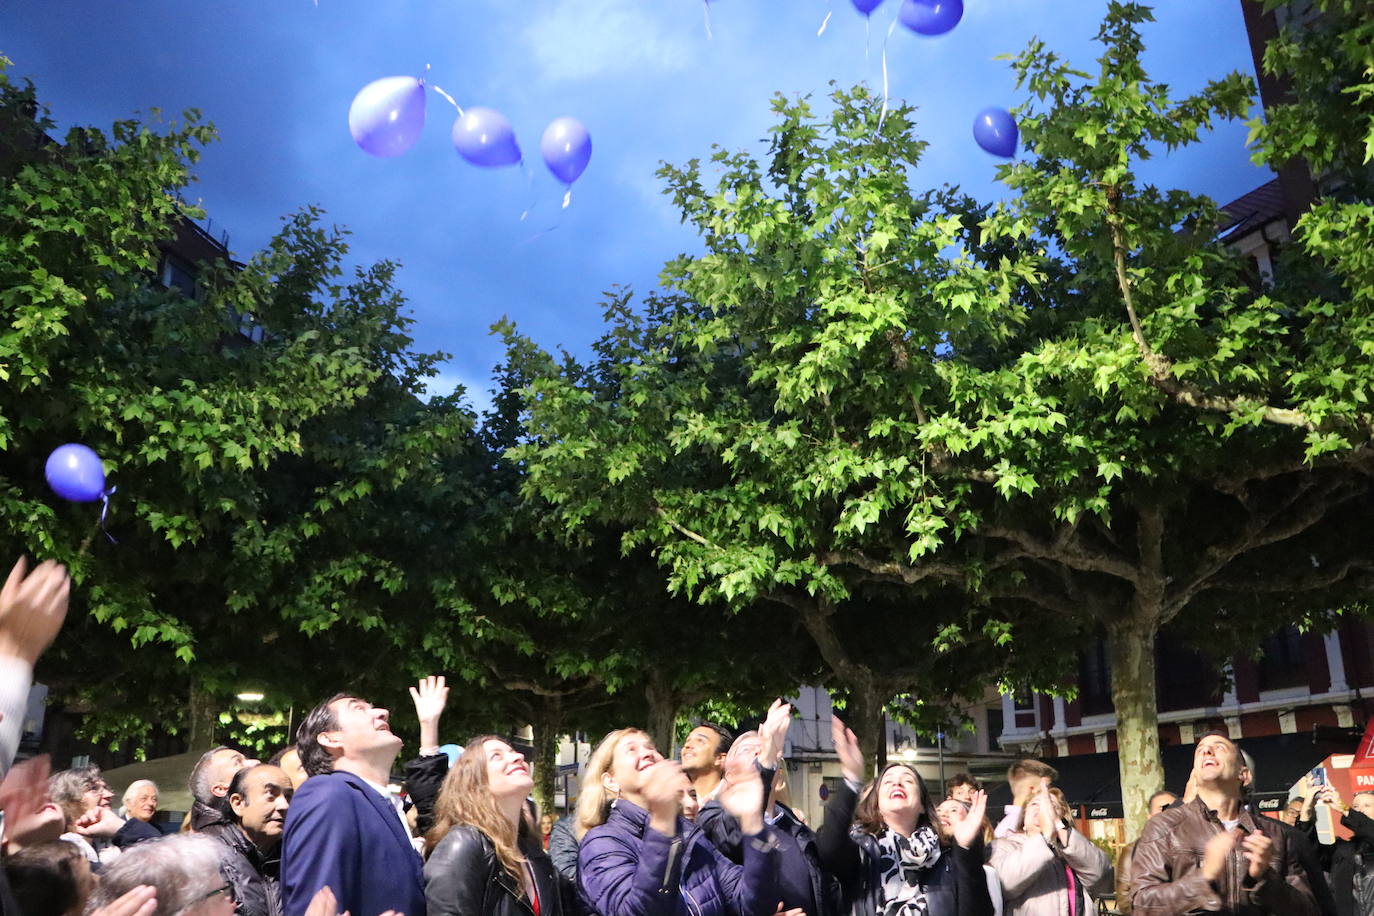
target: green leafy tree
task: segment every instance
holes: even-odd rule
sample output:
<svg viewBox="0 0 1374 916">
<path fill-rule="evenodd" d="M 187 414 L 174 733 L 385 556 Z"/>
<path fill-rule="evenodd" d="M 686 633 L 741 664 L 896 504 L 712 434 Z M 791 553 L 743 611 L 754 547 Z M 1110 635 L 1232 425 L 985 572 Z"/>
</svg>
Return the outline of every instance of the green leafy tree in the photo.
<svg viewBox="0 0 1374 916">
<path fill-rule="evenodd" d="M 1111 2 L 1097 38 L 1103 49 L 1095 75 L 1075 70 L 1037 41 L 1012 61 L 1029 101 L 1017 110 L 1025 155 L 998 170 L 1008 199 L 983 206 L 950 190 L 912 191 L 922 148 L 904 105 L 884 113 L 864 89 L 836 93 L 828 115 L 779 98 L 767 159 L 717 149 L 715 187 L 706 186 L 699 163 L 662 170 L 674 201 L 703 238 L 704 252 L 669 261 L 663 279 L 680 297 L 651 302 L 641 318 L 617 318 L 612 332 L 628 340 L 613 399 L 565 368 L 532 385 L 531 428 L 538 444 L 517 450 L 533 490 L 557 507 L 570 530 L 609 516 L 631 527 L 630 543 L 651 546 L 676 588 L 705 600 L 782 602 L 796 609 L 842 686 L 877 684 L 874 703 L 886 702 L 888 665 L 867 646 L 847 650 L 836 622 L 881 635 L 919 670 L 901 689 L 933 706 L 980 694 L 985 683 L 1065 687 L 1081 642 L 1103 637 L 1111 658 L 1124 798 L 1132 830 L 1143 824 L 1147 795 L 1160 784 L 1153 644 L 1164 626 L 1192 626 L 1220 658 L 1290 620 L 1319 627 L 1368 581 L 1369 542 L 1349 534 L 1370 511 L 1369 371 L 1363 308 L 1329 274 L 1294 268 L 1268 288 L 1214 238 L 1220 215 L 1208 197 L 1146 184 L 1136 172 L 1148 157 L 1199 142 L 1215 120 L 1243 118 L 1251 103 L 1251 81 L 1231 73 L 1180 99 L 1146 73 L 1140 26 L 1152 18 L 1147 7 Z"/>
</svg>

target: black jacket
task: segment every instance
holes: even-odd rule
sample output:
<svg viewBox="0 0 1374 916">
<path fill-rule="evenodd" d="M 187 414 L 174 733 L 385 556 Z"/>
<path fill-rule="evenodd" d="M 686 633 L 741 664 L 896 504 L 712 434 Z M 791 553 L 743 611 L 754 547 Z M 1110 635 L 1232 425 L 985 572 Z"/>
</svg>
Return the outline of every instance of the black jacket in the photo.
<svg viewBox="0 0 1374 916">
<path fill-rule="evenodd" d="M 415 757 L 404 764 L 406 796 L 415 809 L 416 815 L 415 835 L 424 837 L 432 826 L 435 802 L 449 769 L 449 757 L 442 752 L 434 755 Z"/>
<path fill-rule="evenodd" d="M 571 814 L 558 819 L 553 826 L 549 839 L 548 853 L 555 868 L 566 878 L 575 885 L 577 876 L 577 862 L 579 851 L 579 842 L 575 833 L 576 814 Z"/>
<path fill-rule="evenodd" d="M 432 851 L 424 867 L 427 916 L 534 916 L 535 908 L 497 859 L 494 847 L 482 832 L 471 826 L 461 825 L 450 830 Z M 521 850 L 529 864 L 538 898 L 538 916 L 581 916 L 582 911 L 574 886 L 556 870 L 537 839 L 522 837 Z"/>
<path fill-rule="evenodd" d="M 1341 823 L 1355 834 L 1352 840 L 1338 840 L 1332 845 L 1322 845 L 1315 842 L 1316 827 L 1314 818 L 1299 823 L 1319 852 L 1330 877 L 1329 884 L 1337 916 L 1374 916 L 1374 820 L 1353 809 L 1342 816 Z"/>
<path fill-rule="evenodd" d="M 200 832 L 211 825 L 229 823 L 222 810 L 195 799 L 190 814 L 190 829 L 194 832 Z"/>
<path fill-rule="evenodd" d="M 772 825 L 780 847 L 779 852 L 778 881 L 783 903 L 787 909 L 802 908 L 808 916 L 842 916 L 843 902 L 838 881 L 823 870 L 815 834 L 789 810 L 779 804 L 777 818 Z M 724 810 L 719 802 L 714 800 L 703 806 L 697 818 L 697 824 L 722 854 L 736 864 L 743 864 L 743 839 L 737 819 Z"/>
<path fill-rule="evenodd" d="M 817 846 L 823 867 L 839 880 L 849 916 L 877 916 L 883 912 L 880 852 L 877 839 L 869 834 L 851 829 L 858 796 L 847 784 L 840 784 L 831 794 L 817 838 Z M 945 848 L 939 860 L 922 875 L 929 916 L 991 916 L 994 912 L 983 867 L 983 850 L 980 844 L 967 850 L 957 845 Z"/>
<path fill-rule="evenodd" d="M 202 833 L 215 839 L 221 843 L 220 867 L 226 881 L 231 885 L 233 898 L 237 905 L 236 916 L 281 916 L 280 861 L 280 845 L 269 855 L 263 854 L 238 825 L 226 822 L 209 826 Z"/>
</svg>

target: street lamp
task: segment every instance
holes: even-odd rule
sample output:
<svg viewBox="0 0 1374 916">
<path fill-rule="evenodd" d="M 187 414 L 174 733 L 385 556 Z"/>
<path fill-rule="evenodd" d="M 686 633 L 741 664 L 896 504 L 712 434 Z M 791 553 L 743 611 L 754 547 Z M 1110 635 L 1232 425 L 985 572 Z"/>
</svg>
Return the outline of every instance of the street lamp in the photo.
<svg viewBox="0 0 1374 916">
<path fill-rule="evenodd" d="M 245 691 L 237 694 L 236 696 L 238 700 L 248 702 L 257 702 L 262 700 L 266 697 L 264 693 L 255 691 Z"/>
</svg>

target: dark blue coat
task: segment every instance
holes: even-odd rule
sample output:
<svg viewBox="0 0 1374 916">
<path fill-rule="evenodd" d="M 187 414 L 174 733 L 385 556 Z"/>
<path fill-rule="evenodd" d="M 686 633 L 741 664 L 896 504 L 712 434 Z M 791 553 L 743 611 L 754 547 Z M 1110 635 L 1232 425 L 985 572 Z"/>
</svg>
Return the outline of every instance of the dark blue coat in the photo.
<svg viewBox="0 0 1374 916">
<path fill-rule="evenodd" d="M 705 835 L 685 819 L 678 818 L 678 836 L 670 838 L 649 828 L 649 814 L 638 806 L 621 799 L 613 805 L 606 823 L 587 832 L 579 849 L 577 877 L 583 900 L 591 911 L 602 916 L 772 916 L 780 899 L 777 883 L 777 842 L 770 827 L 744 843 L 744 866 L 736 866 L 719 853 Z"/>
<path fill-rule="evenodd" d="M 371 786 L 353 773 L 335 772 L 309 778 L 295 794 L 287 813 L 282 852 L 282 897 L 285 916 L 302 916 L 315 893 L 327 884 L 338 899 L 337 911 L 357 916 L 374 916 L 391 909 L 409 916 L 426 916 L 422 863 L 394 808 Z"/>
<path fill-rule="evenodd" d="M 778 875 L 780 899 L 787 909 L 802 908 L 808 916 L 843 916 L 843 901 L 838 881 L 823 870 L 814 833 L 789 810 L 779 804 L 773 828 L 780 845 Z M 737 819 L 725 811 L 718 801 L 713 800 L 701 808 L 696 824 L 712 841 L 716 848 L 732 862 L 742 865 L 744 844 Z"/>
</svg>

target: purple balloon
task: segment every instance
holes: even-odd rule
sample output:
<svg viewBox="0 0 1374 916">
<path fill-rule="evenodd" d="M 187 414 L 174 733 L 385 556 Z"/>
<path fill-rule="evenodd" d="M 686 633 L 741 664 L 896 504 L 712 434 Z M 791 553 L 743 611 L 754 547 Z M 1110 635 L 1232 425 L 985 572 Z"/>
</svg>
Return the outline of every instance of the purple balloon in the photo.
<svg viewBox="0 0 1374 916">
<path fill-rule="evenodd" d="M 869 16 L 884 0 L 851 0 L 854 7 L 865 16 Z"/>
<path fill-rule="evenodd" d="M 498 111 L 483 107 L 469 107 L 454 123 L 452 130 L 452 142 L 459 155 L 474 165 L 486 168 L 503 167 L 519 163 L 522 157 L 513 129 L 508 119 Z"/>
<path fill-rule="evenodd" d="M 1008 111 L 990 106 L 978 114 L 973 124 L 973 134 L 976 141 L 981 148 L 994 155 L 1004 158 L 1010 158 L 1014 156 L 1018 140 L 1018 130 L 1015 120 Z"/>
<path fill-rule="evenodd" d="M 899 11 L 899 18 L 903 25 L 920 34 L 932 36 L 947 33 L 959 23 L 964 11 L 963 0 L 905 0 Z"/>
<path fill-rule="evenodd" d="M 105 490 L 105 476 L 101 460 L 95 452 L 84 445 L 69 443 L 59 447 L 51 453 L 46 463 L 45 474 L 48 484 L 57 495 L 67 500 L 77 502 L 92 502 L 102 498 Z"/>
<path fill-rule="evenodd" d="M 591 138 L 585 126 L 578 120 L 572 117 L 564 116 L 556 119 L 549 124 L 541 138 L 541 153 L 548 168 L 562 182 L 569 185 L 576 181 L 587 167 L 592 153 Z"/>
<path fill-rule="evenodd" d="M 424 86 L 418 79 L 406 76 L 397 76 L 379 79 L 368 84 L 355 97 L 349 109 L 349 129 L 357 145 L 366 152 L 376 157 L 393 157 L 401 155 L 415 145 L 423 131 L 426 103 Z"/>
</svg>

